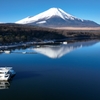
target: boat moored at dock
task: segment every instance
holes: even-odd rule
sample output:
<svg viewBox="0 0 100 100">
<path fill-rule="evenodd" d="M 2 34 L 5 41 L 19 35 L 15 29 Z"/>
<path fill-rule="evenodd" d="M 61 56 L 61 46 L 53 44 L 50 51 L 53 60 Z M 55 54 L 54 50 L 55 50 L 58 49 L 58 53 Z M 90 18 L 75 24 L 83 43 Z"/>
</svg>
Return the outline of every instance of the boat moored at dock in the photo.
<svg viewBox="0 0 100 100">
<path fill-rule="evenodd" d="M 16 73 L 15 72 L 12 68 L 13 67 L 0 67 L 0 80 L 8 80 L 12 78 Z"/>
</svg>

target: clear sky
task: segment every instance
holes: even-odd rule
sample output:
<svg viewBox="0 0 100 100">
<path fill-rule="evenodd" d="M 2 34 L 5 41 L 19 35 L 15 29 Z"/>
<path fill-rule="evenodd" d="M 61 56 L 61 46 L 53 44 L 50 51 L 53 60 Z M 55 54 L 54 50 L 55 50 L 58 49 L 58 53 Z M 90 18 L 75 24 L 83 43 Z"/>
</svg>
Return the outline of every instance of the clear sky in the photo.
<svg viewBox="0 0 100 100">
<path fill-rule="evenodd" d="M 15 22 L 24 18 L 28 16 L 33 16 L 44 11 L 49 9 L 50 8 L 55 7 L 60 8 L 66 12 L 79 18 L 85 19 L 92 20 L 100 24 L 100 0 L 0 0 L 0 22 Z"/>
</svg>

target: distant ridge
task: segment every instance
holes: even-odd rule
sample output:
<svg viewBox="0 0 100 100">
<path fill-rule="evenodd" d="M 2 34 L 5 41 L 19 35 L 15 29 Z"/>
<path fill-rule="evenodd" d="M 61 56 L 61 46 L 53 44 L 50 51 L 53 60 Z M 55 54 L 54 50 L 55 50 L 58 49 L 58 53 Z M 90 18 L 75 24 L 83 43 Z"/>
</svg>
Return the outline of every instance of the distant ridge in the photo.
<svg viewBox="0 0 100 100">
<path fill-rule="evenodd" d="M 48 27 L 67 27 L 65 26 L 74 27 L 95 27 L 100 26 L 100 25 L 93 21 L 81 19 L 71 15 L 62 10 L 63 9 L 57 8 L 51 8 L 39 14 L 34 16 L 30 16 L 21 20 L 20 20 L 14 23 L 21 24 L 27 24 L 39 26 Z"/>
</svg>

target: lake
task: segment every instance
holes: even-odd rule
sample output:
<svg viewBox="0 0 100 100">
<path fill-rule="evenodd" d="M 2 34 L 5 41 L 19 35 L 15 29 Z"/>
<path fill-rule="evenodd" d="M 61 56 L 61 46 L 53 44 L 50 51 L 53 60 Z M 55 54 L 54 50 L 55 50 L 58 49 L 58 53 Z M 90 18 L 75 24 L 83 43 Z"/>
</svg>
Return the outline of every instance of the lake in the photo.
<svg viewBox="0 0 100 100">
<path fill-rule="evenodd" d="M 100 100 L 100 41 L 98 40 L 89 40 L 91 41 L 72 42 L 67 44 L 53 45 L 41 45 L 33 46 L 26 48 L 18 49 L 20 48 L 12 49 L 10 54 L 5 52 L 0 53 L 0 66 L 12 66 L 13 68 L 16 72 L 16 74 L 11 81 L 6 82 L 2 81 L 0 83 L 0 100 Z"/>
</svg>

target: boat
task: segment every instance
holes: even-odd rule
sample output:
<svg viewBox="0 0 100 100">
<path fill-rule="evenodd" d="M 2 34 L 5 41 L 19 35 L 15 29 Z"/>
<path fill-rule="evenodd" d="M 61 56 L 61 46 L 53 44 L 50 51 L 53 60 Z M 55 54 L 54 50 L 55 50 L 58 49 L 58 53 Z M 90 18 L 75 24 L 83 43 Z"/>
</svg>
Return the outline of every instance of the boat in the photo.
<svg viewBox="0 0 100 100">
<path fill-rule="evenodd" d="M 12 68 L 13 67 L 0 67 L 0 80 L 8 80 L 12 78 L 16 73 L 15 72 Z"/>
<path fill-rule="evenodd" d="M 67 44 L 66 40 L 65 42 L 64 40 L 63 44 Z"/>
<path fill-rule="evenodd" d="M 9 50 L 5 50 L 4 53 L 9 54 L 10 54 L 10 51 Z"/>
</svg>

